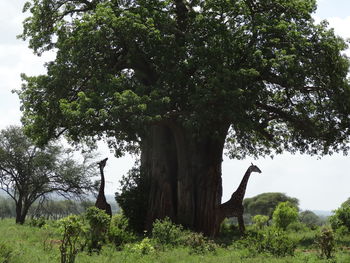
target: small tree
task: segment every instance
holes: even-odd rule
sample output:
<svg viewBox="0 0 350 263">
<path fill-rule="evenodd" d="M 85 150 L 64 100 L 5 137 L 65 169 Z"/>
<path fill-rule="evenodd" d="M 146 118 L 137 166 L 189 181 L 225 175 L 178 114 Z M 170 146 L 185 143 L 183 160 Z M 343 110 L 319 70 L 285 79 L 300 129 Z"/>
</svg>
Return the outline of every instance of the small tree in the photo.
<svg viewBox="0 0 350 263">
<path fill-rule="evenodd" d="M 288 202 L 281 202 L 277 207 L 273 213 L 273 221 L 276 226 L 284 230 L 288 227 L 288 225 L 298 220 L 298 211 L 293 205 Z"/>
<path fill-rule="evenodd" d="M 95 251 L 98 252 L 101 250 L 103 244 L 107 241 L 108 235 L 108 231 L 110 224 L 110 217 L 105 211 L 100 209 L 96 207 L 91 207 L 87 209 L 85 216 L 90 226 L 88 240 L 89 251 L 90 253 Z"/>
<path fill-rule="evenodd" d="M 78 216 L 72 215 L 59 221 L 60 229 L 61 234 L 62 232 L 62 238 L 60 247 L 59 247 L 61 255 L 61 263 L 74 263 L 76 257 L 81 247 L 82 243 L 82 237 L 84 230 L 84 226 L 81 220 Z"/>
<path fill-rule="evenodd" d="M 335 242 L 334 235 L 332 229 L 328 228 L 323 228 L 319 234 L 318 235 L 316 240 L 316 244 L 319 250 L 320 256 L 329 259 L 333 257 L 334 256 L 335 248 Z"/>
<path fill-rule="evenodd" d="M 92 184 L 89 178 L 94 174 L 93 166 L 87 162 L 92 158 L 86 154 L 83 164 L 77 163 L 72 157 L 72 152 L 59 145 L 50 144 L 44 148 L 40 148 L 35 145 L 33 141 L 26 137 L 21 127 L 15 126 L 10 127 L 0 131 L 0 187 L 8 196 L 14 200 L 16 208 L 16 223 L 23 224 L 30 207 L 37 200 L 54 192 L 66 197 L 79 196 L 92 189 Z"/>
</svg>

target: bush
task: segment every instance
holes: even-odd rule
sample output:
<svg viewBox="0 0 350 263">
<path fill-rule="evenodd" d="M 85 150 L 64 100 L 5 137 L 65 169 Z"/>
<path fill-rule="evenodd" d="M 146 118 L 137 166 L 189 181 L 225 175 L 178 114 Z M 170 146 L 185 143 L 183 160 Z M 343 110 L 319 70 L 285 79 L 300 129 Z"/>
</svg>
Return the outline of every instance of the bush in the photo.
<svg viewBox="0 0 350 263">
<path fill-rule="evenodd" d="M 335 242 L 334 235 L 332 229 L 328 228 L 323 228 L 319 234 L 318 235 L 316 240 L 316 244 L 319 250 L 321 258 L 322 257 L 324 257 L 328 259 L 332 258 L 334 256 L 335 248 Z"/>
<path fill-rule="evenodd" d="M 349 206 L 346 202 L 345 204 L 341 206 L 341 207 L 334 211 L 336 213 L 330 217 L 330 222 L 333 229 L 334 231 L 342 226 L 346 227 L 350 232 L 350 204 Z"/>
<path fill-rule="evenodd" d="M 61 263 L 74 263 L 76 256 L 81 248 L 82 242 L 82 236 L 84 232 L 84 228 L 83 223 L 80 217 L 74 215 L 61 219 L 59 222 L 60 228 L 59 228 L 62 235 L 61 245 L 59 246 L 61 257 Z"/>
<path fill-rule="evenodd" d="M 89 224 L 89 232 L 87 237 L 88 243 L 88 248 L 90 253 L 96 251 L 94 252 L 98 252 L 101 250 L 102 246 L 106 241 L 108 236 L 108 232 L 110 223 L 111 220 L 109 215 L 105 213 L 106 212 L 102 210 L 95 207 L 91 207 L 86 210 L 85 216 Z"/>
<path fill-rule="evenodd" d="M 146 237 L 139 243 L 138 243 L 128 246 L 128 249 L 135 253 L 141 254 L 142 255 L 146 255 L 155 252 L 155 248 L 154 248 L 150 239 Z"/>
<path fill-rule="evenodd" d="M 186 243 L 187 245 L 190 249 L 190 254 L 204 254 L 210 252 L 216 252 L 217 246 L 213 241 L 208 239 L 204 237 L 202 233 L 198 233 L 192 232 L 187 236 Z"/>
<path fill-rule="evenodd" d="M 350 235 L 350 232 L 347 227 L 343 226 L 340 226 L 335 232 L 337 239 L 341 239 L 342 237 Z"/>
<path fill-rule="evenodd" d="M 121 188 L 120 192 L 115 193 L 115 198 L 117 202 L 120 206 L 124 212 L 125 216 L 128 218 L 130 227 L 136 232 L 140 234 L 142 233 L 145 227 L 145 219 L 148 211 L 147 208 L 148 197 L 150 189 L 150 184 L 148 178 L 145 174 L 141 172 L 140 165 L 140 161 L 136 160 L 133 168 L 128 171 L 127 175 L 123 175 L 122 179 L 120 182 Z"/>
<path fill-rule="evenodd" d="M 254 225 L 257 229 L 261 229 L 266 226 L 267 226 L 269 219 L 269 217 L 267 216 L 261 215 L 257 215 L 255 216 L 254 216 L 252 220 L 253 220 Z"/>
<path fill-rule="evenodd" d="M 222 223 L 220 226 L 220 233 L 219 238 L 216 239 L 216 242 L 220 242 L 220 245 L 224 245 L 226 246 L 231 245 L 233 241 L 238 239 L 240 238 L 242 234 L 239 229 L 238 225 L 232 223 L 232 220 L 230 220 L 226 218 Z"/>
<path fill-rule="evenodd" d="M 305 232 L 309 231 L 309 229 L 304 223 L 298 222 L 293 222 L 288 225 L 286 230 L 292 232 Z"/>
<path fill-rule="evenodd" d="M 158 246 L 162 247 L 163 248 L 167 246 L 173 247 L 179 245 L 184 234 L 183 235 L 183 230 L 182 226 L 174 224 L 171 221 L 167 216 L 165 219 L 161 220 L 157 220 L 153 223 L 152 234 L 152 238 Z"/>
<path fill-rule="evenodd" d="M 122 246 L 126 244 L 135 240 L 135 236 L 134 235 L 129 229 L 128 219 L 122 214 L 118 214 L 113 216 L 111 222 L 109 231 L 108 235 L 110 242 L 112 242 L 116 247 L 118 249 L 122 248 Z"/>
<path fill-rule="evenodd" d="M 294 255 L 294 252 L 296 248 L 296 242 L 289 237 L 288 237 L 287 233 L 279 228 L 273 227 L 266 227 L 263 231 L 252 232 L 248 233 L 248 236 L 243 244 L 253 252 L 251 253 L 269 253 L 275 256 L 279 257 L 290 256 Z"/>
<path fill-rule="evenodd" d="M 298 218 L 298 212 L 297 208 L 290 203 L 288 202 L 280 202 L 273 213 L 273 221 L 276 227 L 280 228 L 284 230 L 288 227 L 288 225 L 294 222 L 297 222 Z"/>
<path fill-rule="evenodd" d="M 46 223 L 46 219 L 44 217 L 40 217 L 38 218 L 34 218 L 29 221 L 29 225 L 33 227 L 37 227 L 42 228 Z"/>
</svg>

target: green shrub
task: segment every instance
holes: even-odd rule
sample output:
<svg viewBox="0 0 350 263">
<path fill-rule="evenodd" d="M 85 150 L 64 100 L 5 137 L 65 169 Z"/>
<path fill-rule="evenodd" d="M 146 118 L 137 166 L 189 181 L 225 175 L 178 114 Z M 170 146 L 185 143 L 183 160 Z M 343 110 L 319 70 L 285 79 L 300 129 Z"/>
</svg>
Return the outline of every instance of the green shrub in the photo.
<svg viewBox="0 0 350 263">
<path fill-rule="evenodd" d="M 127 246 L 127 249 L 135 253 L 137 253 L 141 255 L 145 255 L 150 254 L 156 251 L 150 239 L 146 237 L 139 243 L 138 243 L 131 245 Z"/>
<path fill-rule="evenodd" d="M 330 222 L 333 229 L 334 231 L 342 226 L 346 227 L 350 232 L 350 205 L 349 205 L 346 203 L 342 206 L 333 212 L 336 212 L 330 218 Z"/>
<path fill-rule="evenodd" d="M 167 216 L 165 219 L 161 220 L 157 220 L 153 223 L 152 234 L 152 238 L 158 246 L 162 247 L 163 248 L 167 246 L 171 247 L 179 245 L 184 234 L 183 235 L 183 230 L 182 226 L 174 224 L 171 221 Z"/>
<path fill-rule="evenodd" d="M 216 242 L 220 242 L 220 245 L 228 246 L 231 245 L 234 240 L 238 240 L 241 236 L 242 234 L 239 229 L 238 225 L 232 223 L 232 221 L 226 218 L 222 223 L 220 226 L 220 234 L 218 239 L 216 239 Z"/>
<path fill-rule="evenodd" d="M 293 222 L 288 225 L 286 230 L 290 232 L 305 232 L 309 231 L 309 229 L 304 223 L 298 222 Z"/>
<path fill-rule="evenodd" d="M 320 256 L 329 259 L 334 257 L 335 247 L 335 243 L 334 234 L 331 228 L 324 227 L 318 235 L 316 240 L 316 244 L 319 250 Z"/>
<path fill-rule="evenodd" d="M 340 226 L 335 232 L 337 239 L 339 239 L 345 236 L 349 236 L 350 234 L 350 232 L 347 227 L 343 226 Z"/>
<path fill-rule="evenodd" d="M 269 253 L 277 257 L 293 256 L 296 248 L 296 241 L 290 238 L 287 233 L 279 228 L 273 227 L 267 227 L 263 230 L 254 232 L 249 232 L 246 240 L 242 244 L 249 248 L 253 254 L 256 253 Z"/>
<path fill-rule="evenodd" d="M 117 249 L 121 249 L 124 244 L 134 241 L 136 237 L 135 236 L 129 229 L 128 219 L 122 214 L 118 214 L 113 216 L 111 222 L 108 235 L 110 241 L 114 244 Z"/>
<path fill-rule="evenodd" d="M 261 229 L 266 226 L 267 226 L 269 219 L 269 217 L 264 215 L 258 215 L 254 216 L 252 220 L 254 224 L 254 225 L 257 229 Z"/>
<path fill-rule="evenodd" d="M 95 207 L 92 207 L 88 208 L 85 214 L 85 218 L 87 219 L 89 225 L 89 229 L 87 237 L 88 243 L 88 248 L 90 253 L 93 252 L 99 252 L 101 249 L 103 244 L 107 241 L 108 233 L 109 228 L 111 219 L 109 215 L 105 213 L 106 212 L 102 210 Z"/>
<path fill-rule="evenodd" d="M 294 222 L 297 222 L 298 218 L 298 212 L 297 208 L 290 203 L 288 202 L 280 202 L 273 213 L 273 222 L 275 226 L 284 230 L 288 227 L 288 225 Z"/>
<path fill-rule="evenodd" d="M 140 161 L 136 160 L 133 168 L 128 171 L 127 175 L 123 175 L 123 176 L 120 182 L 121 188 L 119 192 L 115 193 L 115 198 L 117 202 L 120 206 L 124 212 L 124 215 L 128 218 L 130 227 L 137 233 L 141 234 L 145 227 L 145 219 L 148 212 L 147 207 L 148 198 L 150 189 L 150 182 L 148 179 L 147 174 L 143 173 L 140 167 Z"/>
<path fill-rule="evenodd" d="M 46 226 L 46 219 L 44 217 L 41 217 L 37 218 L 33 218 L 29 221 L 29 225 L 33 227 L 38 227 L 40 228 L 44 226 L 45 224 Z"/>
<path fill-rule="evenodd" d="M 61 256 L 61 263 L 74 263 L 76 256 L 81 248 L 83 242 L 82 238 L 84 231 L 84 227 L 83 222 L 79 216 L 73 215 L 68 217 L 64 218 L 59 221 L 60 228 L 59 229 L 62 235 L 61 243 L 59 248 Z"/>
<path fill-rule="evenodd" d="M 217 246 L 213 241 L 204 237 L 202 233 L 198 233 L 193 232 L 189 233 L 186 240 L 186 244 L 190 249 L 190 254 L 204 254 L 210 252 L 216 252 Z"/>
</svg>

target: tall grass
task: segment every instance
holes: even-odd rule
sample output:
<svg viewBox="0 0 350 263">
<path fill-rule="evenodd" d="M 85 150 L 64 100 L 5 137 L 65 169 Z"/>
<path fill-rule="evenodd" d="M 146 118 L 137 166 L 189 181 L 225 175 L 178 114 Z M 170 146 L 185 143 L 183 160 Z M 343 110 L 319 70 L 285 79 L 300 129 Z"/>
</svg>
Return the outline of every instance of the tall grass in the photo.
<svg viewBox="0 0 350 263">
<path fill-rule="evenodd" d="M 86 252 L 82 252 L 77 255 L 76 262 L 79 263 L 139 263 L 212 263 L 216 262 L 229 263 L 330 263 L 331 261 L 319 258 L 316 249 L 313 245 L 312 241 L 316 235 L 315 231 L 302 232 L 295 233 L 289 232 L 290 237 L 298 240 L 298 247 L 294 256 L 281 257 L 281 258 L 274 257 L 269 254 L 261 254 L 251 253 L 248 249 L 242 248 L 238 248 L 235 244 L 224 247 L 218 247 L 215 253 L 210 252 L 203 254 L 190 254 L 190 247 L 180 246 L 163 250 L 155 250 L 147 254 L 142 254 L 130 249 L 126 246 L 123 250 L 117 251 L 114 244 L 108 244 L 104 246 L 99 254 L 95 253 L 90 255 Z M 13 219 L 0 220 L 0 262 L 13 263 L 51 263 L 60 262 L 59 243 L 60 237 L 56 230 L 56 224 L 52 223 L 42 228 L 32 227 L 28 225 L 16 225 Z M 350 263 L 350 243 L 346 243 L 350 238 L 344 237 L 340 247 L 336 250 L 336 254 L 333 262 L 342 263 Z M 5 244 L 5 246 L 11 250 L 9 261 L 4 261 L 1 257 L 1 244 Z"/>
</svg>

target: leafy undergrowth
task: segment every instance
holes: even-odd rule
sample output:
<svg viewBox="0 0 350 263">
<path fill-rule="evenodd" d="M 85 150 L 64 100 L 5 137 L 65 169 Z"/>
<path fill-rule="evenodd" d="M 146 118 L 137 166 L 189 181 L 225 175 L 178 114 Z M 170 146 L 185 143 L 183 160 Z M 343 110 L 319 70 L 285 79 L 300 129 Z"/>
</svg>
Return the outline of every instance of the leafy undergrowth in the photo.
<svg viewBox="0 0 350 263">
<path fill-rule="evenodd" d="M 253 251 L 249 238 L 234 242 L 224 247 L 217 245 L 200 235 L 187 232 L 183 238 L 176 242 L 185 242 L 183 246 L 169 242 L 170 245 L 165 247 L 158 247 L 157 242 L 162 239 L 166 240 L 169 236 L 164 236 L 164 229 L 159 229 L 158 233 L 154 233 L 154 237 L 139 238 L 131 241 L 120 249 L 116 249 L 115 243 L 107 242 L 98 253 L 89 253 L 85 251 L 78 253 L 75 262 L 80 263 L 112 263 L 117 262 L 132 263 L 139 262 L 149 263 L 153 262 L 160 263 L 203 263 L 216 262 L 229 263 L 233 262 L 250 263 L 327 263 L 335 262 L 340 263 L 350 263 L 349 237 L 344 237 L 339 247 L 335 250 L 334 258 L 330 259 L 323 259 L 319 257 L 319 253 L 312 242 L 317 235 L 316 231 L 296 233 L 289 233 L 287 237 L 297 243 L 297 248 L 294 252 L 294 255 L 277 256 L 270 253 L 267 245 L 257 247 L 262 251 L 256 252 Z M 24 225 L 22 226 L 14 224 L 14 220 L 0 220 L 0 263 L 37 263 L 60 262 L 60 236 L 57 223 L 52 223 L 41 228 Z M 269 238 L 285 238 L 284 234 L 269 233 Z M 168 232 L 175 233 L 180 230 L 167 225 Z M 275 239 L 280 243 L 282 239 Z M 264 235 L 257 237 L 261 239 Z M 155 236 L 157 240 L 154 242 Z"/>
</svg>

